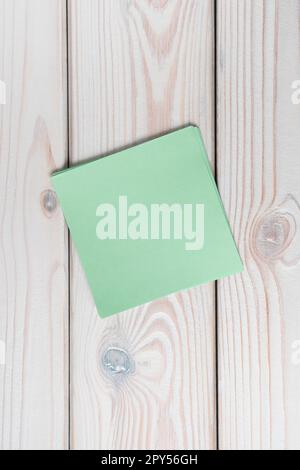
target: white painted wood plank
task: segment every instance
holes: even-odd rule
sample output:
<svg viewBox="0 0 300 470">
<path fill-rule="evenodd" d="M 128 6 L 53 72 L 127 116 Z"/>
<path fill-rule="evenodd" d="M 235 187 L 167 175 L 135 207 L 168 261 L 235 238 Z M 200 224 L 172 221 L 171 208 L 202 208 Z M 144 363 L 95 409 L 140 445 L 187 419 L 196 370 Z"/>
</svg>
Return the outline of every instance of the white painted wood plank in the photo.
<svg viewBox="0 0 300 470">
<path fill-rule="evenodd" d="M 56 206 L 55 197 L 50 189 L 49 175 L 54 168 L 63 166 L 66 160 L 66 104 L 65 100 L 66 78 L 66 3 L 59 0 L 0 0 L 0 78 L 6 85 L 6 104 L 0 104 L 0 324 L 0 339 L 6 346 L 5 365 L 0 365 L 0 449 L 31 449 L 64 448 L 67 444 L 67 383 L 68 376 L 67 361 L 67 239 L 61 212 Z"/>
<path fill-rule="evenodd" d="M 71 376 L 72 448 L 123 449 L 214 448 L 216 439 L 215 420 L 215 355 L 214 292 L 212 284 L 163 299 L 105 320 L 99 319 L 75 250 L 73 250 L 71 277 L 71 349 L 72 353 Z M 206 0 L 165 1 L 89 0 L 73 0 L 69 5 L 70 56 L 71 158 L 73 163 L 112 151 L 188 123 L 200 125 L 210 158 L 213 154 L 213 2 Z"/>
<path fill-rule="evenodd" d="M 222 197 L 246 268 L 242 275 L 219 282 L 218 297 L 219 354 L 220 446 L 226 449 L 267 449 L 300 448 L 299 424 L 300 420 L 299 392 L 300 388 L 300 315 L 299 277 L 300 273 L 300 192 L 299 188 L 300 170 L 300 107 L 291 103 L 291 83 L 300 78 L 300 3 L 296 0 L 273 1 L 247 0 L 218 0 L 218 25 L 217 53 L 218 57 L 218 179 Z"/>
</svg>

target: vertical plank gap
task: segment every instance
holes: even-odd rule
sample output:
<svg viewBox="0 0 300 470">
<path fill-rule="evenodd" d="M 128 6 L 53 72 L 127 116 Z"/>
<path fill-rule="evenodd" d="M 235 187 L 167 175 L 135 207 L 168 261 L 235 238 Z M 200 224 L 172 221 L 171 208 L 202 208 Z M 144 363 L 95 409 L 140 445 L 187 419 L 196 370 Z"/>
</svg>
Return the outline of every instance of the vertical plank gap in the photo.
<svg viewBox="0 0 300 470">
<path fill-rule="evenodd" d="M 218 95 L 217 88 L 218 83 L 217 58 L 217 30 L 218 26 L 217 21 L 217 0 L 214 0 L 214 7 L 213 11 L 214 19 L 214 36 L 213 34 L 214 42 L 213 46 L 214 48 L 214 169 L 216 185 L 218 186 L 218 170 L 217 166 L 218 162 L 218 149 L 217 147 L 218 141 L 217 112 Z M 215 378 L 216 382 L 215 387 L 216 398 L 215 402 L 216 412 L 216 449 L 219 450 L 219 404 L 218 387 L 219 383 L 218 362 L 218 281 L 215 281 Z"/>
<path fill-rule="evenodd" d="M 72 449 L 71 448 L 71 307 L 71 264 L 70 241 L 70 232 L 68 228 L 67 246 L 68 260 L 68 328 L 68 411 L 68 415 L 67 419 L 68 423 L 68 450 Z M 66 9 L 66 53 L 67 79 L 66 77 L 67 83 L 66 97 L 67 103 L 66 107 L 67 109 L 67 134 L 66 143 L 67 147 L 66 151 L 67 155 L 67 167 L 71 166 L 70 165 L 70 115 L 69 117 L 70 109 L 70 103 L 69 94 L 70 90 L 69 85 L 69 76 L 70 72 L 69 67 L 69 1 L 67 0 L 65 5 Z"/>
</svg>

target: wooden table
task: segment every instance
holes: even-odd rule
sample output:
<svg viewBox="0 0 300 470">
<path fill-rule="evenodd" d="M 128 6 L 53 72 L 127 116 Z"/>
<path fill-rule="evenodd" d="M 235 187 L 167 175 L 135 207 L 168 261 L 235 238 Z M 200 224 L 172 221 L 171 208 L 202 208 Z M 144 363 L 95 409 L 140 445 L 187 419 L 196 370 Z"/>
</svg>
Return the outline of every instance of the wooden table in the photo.
<svg viewBox="0 0 300 470">
<path fill-rule="evenodd" d="M 0 0 L 0 71 L 2 103 L 0 107 L 0 359 L 0 448 L 149 449 L 265 449 L 300 448 L 300 141 L 300 4 L 300 0 Z M 106 320 L 100 320 L 49 180 L 52 171 L 130 145 L 189 123 L 200 126 L 228 217 L 245 266 L 245 273 L 168 297 Z"/>
</svg>

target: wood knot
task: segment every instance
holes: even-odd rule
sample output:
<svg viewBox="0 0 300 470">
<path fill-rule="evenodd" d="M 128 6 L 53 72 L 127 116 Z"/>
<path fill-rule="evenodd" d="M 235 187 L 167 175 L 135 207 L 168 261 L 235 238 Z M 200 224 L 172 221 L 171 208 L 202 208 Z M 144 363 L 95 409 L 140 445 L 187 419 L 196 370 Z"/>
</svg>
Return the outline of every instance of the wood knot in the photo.
<svg viewBox="0 0 300 470">
<path fill-rule="evenodd" d="M 255 237 L 255 248 L 258 255 L 266 260 L 272 260 L 279 259 L 284 251 L 288 246 L 294 235 L 293 225 L 291 216 L 287 213 L 276 212 L 276 211 L 268 214 L 261 218 L 256 225 L 254 233 Z"/>
<path fill-rule="evenodd" d="M 125 377 L 132 373 L 134 369 L 134 365 L 133 361 L 130 356 L 126 350 L 119 347 L 113 346 L 114 347 L 109 347 L 105 349 L 102 355 L 101 363 L 104 370 L 111 378 Z"/>
<path fill-rule="evenodd" d="M 56 194 L 51 190 L 45 190 L 41 195 L 41 204 L 43 211 L 47 217 L 51 217 L 56 210 L 57 208 L 57 201 Z"/>
</svg>

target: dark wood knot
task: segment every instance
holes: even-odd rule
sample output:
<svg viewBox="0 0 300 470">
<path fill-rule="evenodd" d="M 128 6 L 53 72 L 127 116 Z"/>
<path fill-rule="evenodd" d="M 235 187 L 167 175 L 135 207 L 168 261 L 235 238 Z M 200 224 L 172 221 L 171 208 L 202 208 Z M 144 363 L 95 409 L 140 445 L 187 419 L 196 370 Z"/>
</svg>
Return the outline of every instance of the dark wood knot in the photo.
<svg viewBox="0 0 300 470">
<path fill-rule="evenodd" d="M 55 193 L 51 190 L 46 190 L 42 192 L 41 197 L 41 204 L 43 211 L 47 217 L 51 217 L 56 210 L 57 208 L 57 198 Z"/>
<path fill-rule="evenodd" d="M 289 214 L 275 211 L 261 217 L 255 227 L 254 236 L 254 244 L 256 252 L 260 257 L 266 260 L 274 260 L 279 259 L 289 244 L 294 235 L 293 224 L 293 219 Z"/>
<path fill-rule="evenodd" d="M 101 360 L 102 366 L 107 375 L 108 375 L 112 378 L 123 377 L 127 376 L 133 372 L 134 368 L 134 363 L 131 357 L 128 352 L 124 349 L 116 346 L 112 346 L 107 348 L 103 351 Z"/>
</svg>

